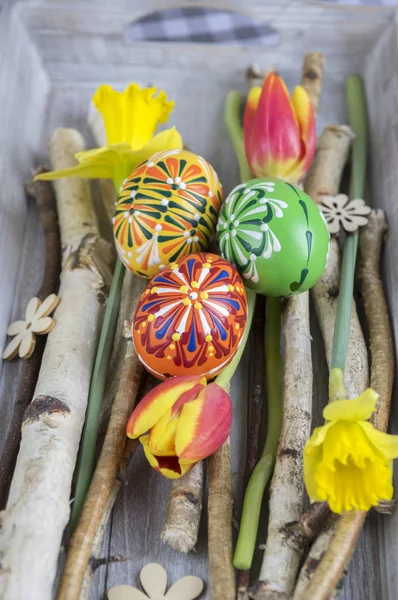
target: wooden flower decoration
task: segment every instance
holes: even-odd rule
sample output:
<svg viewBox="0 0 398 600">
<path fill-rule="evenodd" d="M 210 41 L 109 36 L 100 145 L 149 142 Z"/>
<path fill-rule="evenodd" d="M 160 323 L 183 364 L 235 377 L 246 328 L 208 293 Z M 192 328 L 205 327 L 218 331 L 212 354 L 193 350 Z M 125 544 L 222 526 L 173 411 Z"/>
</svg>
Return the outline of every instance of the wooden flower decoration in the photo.
<svg viewBox="0 0 398 600">
<path fill-rule="evenodd" d="M 12 360 L 19 352 L 19 357 L 27 359 L 31 356 L 34 350 L 36 341 L 36 334 L 48 334 L 55 325 L 55 321 L 49 315 L 54 311 L 60 299 L 55 294 L 51 294 L 42 302 L 36 297 L 32 298 L 28 304 L 25 315 L 25 320 L 19 320 L 14 322 L 7 328 L 7 336 L 14 336 L 5 349 L 3 355 L 3 360 Z"/>
<path fill-rule="evenodd" d="M 348 195 L 342 194 L 334 196 L 327 195 L 323 196 L 320 207 L 326 221 L 330 234 L 337 234 L 342 226 L 345 231 L 350 233 L 356 231 L 358 228 L 367 224 L 368 220 L 365 215 L 369 214 L 371 210 L 362 199 L 356 199 L 349 201 Z"/>
<path fill-rule="evenodd" d="M 185 576 L 172 585 L 167 592 L 167 574 L 164 568 L 160 564 L 154 563 L 149 563 L 141 570 L 140 575 L 141 584 L 146 593 L 145 594 L 136 588 L 128 585 L 119 585 L 108 590 L 108 600 L 193 600 L 199 597 L 203 590 L 203 583 L 201 579 L 195 576 Z"/>
</svg>

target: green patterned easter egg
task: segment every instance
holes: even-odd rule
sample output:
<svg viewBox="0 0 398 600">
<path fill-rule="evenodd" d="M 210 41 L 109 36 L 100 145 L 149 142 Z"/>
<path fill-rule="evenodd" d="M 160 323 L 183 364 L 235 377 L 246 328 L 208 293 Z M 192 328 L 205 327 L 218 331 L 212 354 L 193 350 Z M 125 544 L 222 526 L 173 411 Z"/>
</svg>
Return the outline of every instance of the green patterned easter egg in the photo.
<svg viewBox="0 0 398 600">
<path fill-rule="evenodd" d="M 217 227 L 222 256 L 234 264 L 243 277 L 246 284 L 259 293 L 275 297 L 292 295 L 307 290 L 315 284 L 322 274 L 326 266 L 329 247 L 329 233 L 322 213 L 310 197 L 297 187 L 275 178 L 251 180 L 234 188 L 221 208 Z"/>
</svg>

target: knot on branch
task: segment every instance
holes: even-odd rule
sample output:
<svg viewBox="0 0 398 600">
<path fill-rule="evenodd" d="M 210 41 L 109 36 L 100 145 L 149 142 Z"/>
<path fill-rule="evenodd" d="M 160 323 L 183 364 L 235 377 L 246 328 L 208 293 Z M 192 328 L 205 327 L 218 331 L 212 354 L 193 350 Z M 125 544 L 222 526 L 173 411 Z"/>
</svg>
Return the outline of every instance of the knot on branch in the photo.
<svg viewBox="0 0 398 600">
<path fill-rule="evenodd" d="M 112 267 L 114 260 L 114 255 L 111 245 L 97 234 L 89 233 L 82 237 L 78 245 L 75 249 L 65 250 L 64 257 L 63 271 L 72 271 L 78 269 L 89 269 L 96 274 L 98 281 L 94 286 L 102 293 L 104 301 L 108 295 L 112 277 Z"/>
<path fill-rule="evenodd" d="M 57 398 L 45 395 L 38 395 L 27 408 L 24 414 L 22 426 L 24 426 L 33 422 L 41 420 L 45 417 L 56 414 L 64 415 L 65 416 L 71 412 L 68 406 L 63 402 Z"/>
</svg>

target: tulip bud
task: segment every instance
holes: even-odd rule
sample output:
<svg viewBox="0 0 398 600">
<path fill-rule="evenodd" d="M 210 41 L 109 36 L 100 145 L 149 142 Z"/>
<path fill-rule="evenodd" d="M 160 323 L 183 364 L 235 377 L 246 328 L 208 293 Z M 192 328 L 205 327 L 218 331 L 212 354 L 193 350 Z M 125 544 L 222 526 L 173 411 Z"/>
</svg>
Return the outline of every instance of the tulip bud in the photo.
<svg viewBox="0 0 398 600">
<path fill-rule="evenodd" d="M 127 426 L 127 436 L 134 439 L 140 437 L 146 457 L 153 468 L 169 478 L 177 478 L 184 474 L 197 462 L 214 453 L 225 441 L 229 435 L 232 418 L 232 409 L 230 397 L 223 388 L 214 383 L 207 385 L 206 378 L 196 375 L 169 378 L 156 387 L 144 397 L 132 413 Z"/>
<path fill-rule="evenodd" d="M 251 170 L 256 177 L 276 177 L 292 183 L 296 182 L 304 176 L 310 165 L 315 151 L 316 139 L 315 119 L 310 99 L 305 89 L 301 86 L 296 87 L 291 98 L 283 81 L 277 74 L 272 72 L 265 78 L 262 88 L 256 87 L 252 88 L 248 97 L 243 122 L 245 149 L 246 156 Z"/>
</svg>

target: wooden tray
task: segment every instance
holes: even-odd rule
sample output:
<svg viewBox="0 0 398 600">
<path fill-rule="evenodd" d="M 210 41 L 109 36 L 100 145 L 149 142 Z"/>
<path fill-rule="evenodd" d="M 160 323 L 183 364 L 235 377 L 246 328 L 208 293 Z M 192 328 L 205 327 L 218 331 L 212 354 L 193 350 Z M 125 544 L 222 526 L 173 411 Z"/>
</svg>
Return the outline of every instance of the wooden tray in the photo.
<svg viewBox="0 0 398 600">
<path fill-rule="evenodd" d="M 274 47 L 215 46 L 202 44 L 126 43 L 123 35 L 126 25 L 143 14 L 174 5 L 172 0 L 147 0 L 143 2 L 113 0 L 28 1 L 2 10 L 0 21 L 0 182 L 0 347 L 4 347 L 7 324 L 22 315 L 28 299 L 38 291 L 43 263 L 43 238 L 36 212 L 24 195 L 24 183 L 36 165 L 47 158 L 46 141 L 49 132 L 56 126 L 76 126 L 92 145 L 86 122 L 88 104 L 95 87 L 104 82 L 122 88 L 132 80 L 164 88 L 177 104 L 170 122 L 177 125 L 187 146 L 206 157 L 215 167 L 227 193 L 238 181 L 236 162 L 223 123 L 223 101 L 228 89 L 235 88 L 245 91 L 245 67 L 254 62 L 264 68 L 275 67 L 291 86 L 299 82 L 302 54 L 314 50 L 324 52 L 327 62 L 318 126 L 319 133 L 326 123 L 345 123 L 344 76 L 357 71 L 364 75 L 368 97 L 372 150 L 370 203 L 386 210 L 391 232 L 384 256 L 384 274 L 396 332 L 398 324 L 398 66 L 396 13 L 390 9 L 328 7 L 317 2 L 246 0 L 213 0 L 212 6 L 242 10 L 254 18 L 267 23 L 280 32 L 280 43 Z M 201 535 L 196 554 L 185 556 L 172 551 L 159 540 L 171 483 L 150 470 L 140 450 L 132 462 L 127 482 L 117 502 L 104 541 L 102 555 L 129 555 L 128 562 L 108 565 L 97 570 L 90 599 L 104 598 L 105 590 L 119 583 L 137 584 L 139 569 L 149 561 L 159 561 L 167 568 L 171 582 L 188 573 L 200 575 L 207 583 L 206 508 L 201 522 Z M 398 599 L 398 511 L 391 517 L 370 514 L 351 564 L 341 597 L 347 599 Z M 246 441 L 246 407 L 236 403 L 237 396 L 250 393 L 250 353 L 254 351 L 250 344 L 241 367 L 233 382 L 234 420 L 232 439 L 234 486 L 237 516 L 240 510 Z M 20 362 L 0 364 L 0 450 L 11 415 Z M 313 421 L 320 421 L 320 399 L 325 400 L 327 369 L 318 329 L 313 323 L 316 408 Z M 396 430 L 397 397 L 393 402 L 392 431 Z"/>
</svg>

